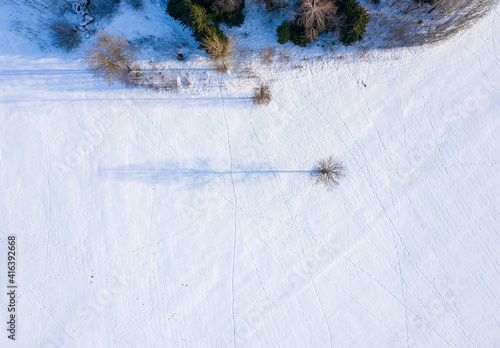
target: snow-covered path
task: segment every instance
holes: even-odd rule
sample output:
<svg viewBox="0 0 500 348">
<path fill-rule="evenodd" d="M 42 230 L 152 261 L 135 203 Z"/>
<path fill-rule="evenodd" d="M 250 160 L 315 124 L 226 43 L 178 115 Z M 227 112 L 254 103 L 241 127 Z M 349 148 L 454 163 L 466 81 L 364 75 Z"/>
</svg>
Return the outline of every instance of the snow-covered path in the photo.
<svg viewBox="0 0 500 348">
<path fill-rule="evenodd" d="M 202 96 L 158 94 L 104 85 L 70 58 L 28 54 L 22 43 L 3 32 L 0 55 L 0 186 L 1 255 L 6 255 L 6 235 L 14 233 L 18 239 L 18 346 L 97 347 L 260 347 L 264 346 L 301 347 L 500 347 L 500 265 L 500 178 L 500 15 L 496 12 L 465 33 L 440 46 L 406 52 L 382 52 L 357 58 L 297 62 L 303 69 L 270 71 L 274 100 L 269 107 L 256 107 L 230 84 Z M 307 173 L 319 158 L 334 154 L 343 160 L 348 172 L 338 189 L 329 192 L 314 184 Z M 5 332 L 0 338 L 1 347 L 9 345 Z"/>
</svg>

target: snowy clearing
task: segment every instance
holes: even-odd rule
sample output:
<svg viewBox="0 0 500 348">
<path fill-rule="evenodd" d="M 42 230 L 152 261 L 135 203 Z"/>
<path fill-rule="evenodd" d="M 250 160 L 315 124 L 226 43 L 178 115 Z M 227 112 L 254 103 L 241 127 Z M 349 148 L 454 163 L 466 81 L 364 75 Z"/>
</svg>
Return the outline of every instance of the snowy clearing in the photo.
<svg viewBox="0 0 500 348">
<path fill-rule="evenodd" d="M 252 70 L 272 83 L 272 101 L 269 106 L 253 106 L 250 97 L 254 83 L 232 74 L 219 76 L 196 59 L 186 62 L 180 78 L 192 78 L 193 86 L 176 94 L 126 88 L 95 79 L 76 56 L 52 50 L 41 51 L 36 44 L 9 30 L 10 6 L 0 5 L 0 198 L 2 290 L 7 290 L 7 235 L 17 237 L 17 271 L 16 343 L 9 340 L 4 329 L 0 343 L 4 347 L 500 347 L 500 179 L 500 20 L 499 7 L 472 28 L 439 45 L 409 50 L 377 51 L 304 60 L 296 49 L 287 64 L 262 65 L 255 59 Z M 339 187 L 329 191 L 315 184 L 309 174 L 320 157 L 337 156 L 347 168 Z M 2 296 L 2 321 L 8 322 L 8 295 Z"/>
</svg>

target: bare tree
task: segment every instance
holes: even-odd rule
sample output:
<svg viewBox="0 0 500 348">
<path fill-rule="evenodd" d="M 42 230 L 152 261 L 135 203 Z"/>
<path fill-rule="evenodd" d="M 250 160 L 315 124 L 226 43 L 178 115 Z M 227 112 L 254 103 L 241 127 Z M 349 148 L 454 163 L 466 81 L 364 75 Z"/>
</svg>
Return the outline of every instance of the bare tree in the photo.
<svg viewBox="0 0 500 348">
<path fill-rule="evenodd" d="M 314 169 L 312 174 L 315 179 L 316 183 L 325 185 L 328 188 L 332 188 L 338 185 L 340 180 L 345 174 L 345 169 L 343 165 L 340 161 L 336 159 L 332 156 L 328 157 L 329 158 L 319 160 L 315 169 Z"/>
<path fill-rule="evenodd" d="M 230 60 L 234 54 L 234 43 L 232 39 L 227 39 L 223 37 L 216 35 L 210 35 L 202 40 L 202 45 L 207 51 L 209 55 L 213 60 L 215 64 L 215 68 L 219 71 L 224 72 L 228 70 L 230 66 Z"/>
<path fill-rule="evenodd" d="M 130 74 L 133 72 L 134 50 L 124 36 L 114 36 L 110 34 L 103 33 L 98 38 L 88 53 L 86 60 L 91 70 L 98 76 L 103 76 L 110 84 L 112 80 L 117 80 L 121 82 L 130 82 L 130 77 L 138 74 Z"/>
<path fill-rule="evenodd" d="M 319 34 L 333 26 L 336 22 L 336 16 L 338 8 L 332 0 L 303 0 L 299 8 L 300 16 L 299 15 L 298 23 L 304 26 L 307 40 L 311 42 L 315 41 Z"/>
</svg>

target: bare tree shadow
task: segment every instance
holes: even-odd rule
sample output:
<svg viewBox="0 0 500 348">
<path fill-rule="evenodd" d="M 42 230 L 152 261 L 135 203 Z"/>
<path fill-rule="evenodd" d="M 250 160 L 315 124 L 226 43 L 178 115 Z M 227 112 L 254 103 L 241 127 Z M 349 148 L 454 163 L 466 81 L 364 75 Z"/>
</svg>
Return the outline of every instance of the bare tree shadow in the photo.
<svg viewBox="0 0 500 348">
<path fill-rule="evenodd" d="M 235 183 L 248 181 L 250 178 L 255 179 L 256 176 L 269 176 L 287 174 L 315 174 L 318 170 L 272 170 L 264 168 L 248 167 L 241 167 L 237 169 L 221 171 L 211 169 L 206 162 L 202 162 L 194 168 L 181 167 L 174 163 L 163 163 L 159 165 L 148 163 L 144 164 L 121 166 L 110 168 L 99 168 L 99 176 L 110 179 L 125 181 L 133 181 L 140 182 L 152 185 L 159 184 L 171 185 L 178 184 L 187 187 L 192 188 L 204 185 L 217 178 L 232 175 Z"/>
</svg>

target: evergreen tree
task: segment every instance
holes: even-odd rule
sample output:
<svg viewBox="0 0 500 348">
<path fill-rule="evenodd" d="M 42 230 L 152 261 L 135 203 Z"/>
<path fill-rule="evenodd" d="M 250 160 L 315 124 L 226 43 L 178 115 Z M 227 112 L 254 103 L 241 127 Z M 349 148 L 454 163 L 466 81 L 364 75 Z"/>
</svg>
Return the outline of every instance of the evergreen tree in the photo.
<svg viewBox="0 0 500 348">
<path fill-rule="evenodd" d="M 367 12 L 366 8 L 361 5 L 355 0 L 347 0 L 345 3 L 345 21 L 340 33 L 340 39 L 344 45 L 348 46 L 358 41 L 362 40 L 368 23 L 370 18 Z"/>
<path fill-rule="evenodd" d="M 190 5 L 190 17 L 192 26 L 194 31 L 204 35 L 208 32 L 211 25 L 211 22 L 209 18 L 206 10 L 202 7 L 198 5 Z"/>
<path fill-rule="evenodd" d="M 283 21 L 281 25 L 277 28 L 278 42 L 281 44 L 283 44 L 289 41 L 291 36 L 290 35 L 290 23 L 287 21 Z"/>
</svg>

